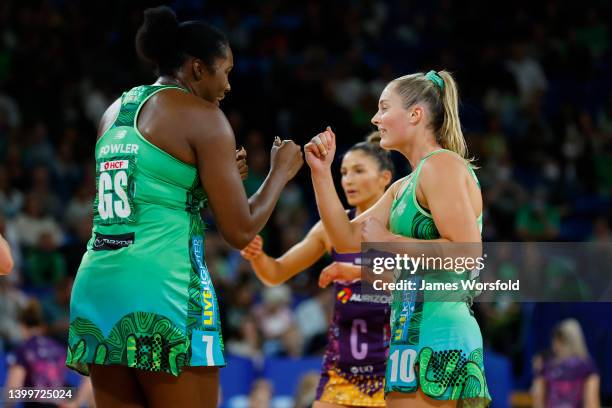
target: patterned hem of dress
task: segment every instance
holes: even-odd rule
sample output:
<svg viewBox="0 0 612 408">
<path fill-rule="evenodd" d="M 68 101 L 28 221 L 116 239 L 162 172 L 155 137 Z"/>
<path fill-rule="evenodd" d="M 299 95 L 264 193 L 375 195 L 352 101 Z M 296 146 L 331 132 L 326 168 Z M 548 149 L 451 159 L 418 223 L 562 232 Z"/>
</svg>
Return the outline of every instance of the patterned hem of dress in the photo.
<svg viewBox="0 0 612 408">
<path fill-rule="evenodd" d="M 408 393 L 415 393 L 419 387 L 425 395 L 436 400 L 458 400 L 461 407 L 488 407 L 492 401 L 488 390 L 484 373 L 483 357 L 482 348 L 474 350 L 468 355 L 463 350 L 455 349 L 436 351 L 429 347 L 424 347 L 418 354 L 416 368 L 413 378 L 405 375 L 407 381 L 402 384 L 397 383 L 398 378 L 401 383 L 402 376 L 392 372 L 394 364 L 391 359 L 387 375 L 388 384 L 385 388 L 385 395 L 391 392 Z M 410 346 L 394 346 L 390 348 L 396 348 L 400 357 L 405 350 L 409 355 L 414 349 Z M 389 384 L 395 380 L 396 384 Z M 390 375 L 393 380 L 388 380 Z"/>
<path fill-rule="evenodd" d="M 434 396 L 428 394 L 423 391 L 424 394 L 434 400 L 441 401 L 457 401 L 456 408 L 486 408 L 491 406 L 492 400 L 490 397 L 475 397 L 454 399 L 450 398 L 438 398 Z M 409 391 L 400 389 L 403 387 L 398 387 L 398 389 L 385 390 L 385 398 L 391 392 L 395 392 L 403 394 L 413 394 L 418 392 L 418 388 L 413 388 Z"/>
<path fill-rule="evenodd" d="M 194 363 L 192 356 L 193 352 L 190 338 L 167 318 L 152 313 L 136 312 L 125 316 L 117 322 L 107 337 L 103 336 L 99 328 L 88 319 L 78 318 L 71 322 L 70 328 L 66 363 L 67 367 L 75 370 L 84 375 L 89 375 L 88 364 L 109 365 L 120 365 L 155 372 L 164 372 L 178 377 L 184 366 L 225 366 L 225 360 L 222 355 L 222 346 L 220 347 L 220 337 L 216 331 L 216 350 L 209 354 L 220 356 L 210 361 L 200 359 Z M 210 350 L 215 345 L 211 343 Z"/>
</svg>

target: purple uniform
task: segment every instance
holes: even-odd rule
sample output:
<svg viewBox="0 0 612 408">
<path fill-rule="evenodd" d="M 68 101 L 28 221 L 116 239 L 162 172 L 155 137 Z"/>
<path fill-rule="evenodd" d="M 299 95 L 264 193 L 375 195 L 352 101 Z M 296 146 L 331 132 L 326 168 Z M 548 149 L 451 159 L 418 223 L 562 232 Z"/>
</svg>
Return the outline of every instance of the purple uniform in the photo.
<svg viewBox="0 0 612 408">
<path fill-rule="evenodd" d="M 361 281 L 334 283 L 335 302 L 332 323 L 328 333 L 328 344 L 324 358 L 321 378 L 317 392 L 317 400 L 337 404 L 359 406 L 384 406 L 384 381 L 390 333 L 390 296 L 381 295 L 361 294 Z M 339 254 L 332 250 L 332 259 L 336 262 L 343 262 L 359 265 L 360 254 Z M 349 212 L 351 219 L 354 211 Z"/>
<path fill-rule="evenodd" d="M 546 397 L 546 408 L 563 407 L 571 408 L 583 406 L 584 398 L 583 392 L 586 380 L 592 375 L 597 375 L 597 370 L 591 359 L 583 359 L 576 357 L 570 357 L 560 361 L 546 361 L 540 374 L 545 379 Z"/>
<path fill-rule="evenodd" d="M 58 388 L 64 386 L 64 378 L 67 370 L 65 366 L 66 351 L 64 347 L 52 339 L 44 336 L 34 336 L 27 340 L 10 354 L 8 359 L 9 365 L 18 365 L 24 367 L 26 374 L 23 387 L 45 388 Z"/>
</svg>

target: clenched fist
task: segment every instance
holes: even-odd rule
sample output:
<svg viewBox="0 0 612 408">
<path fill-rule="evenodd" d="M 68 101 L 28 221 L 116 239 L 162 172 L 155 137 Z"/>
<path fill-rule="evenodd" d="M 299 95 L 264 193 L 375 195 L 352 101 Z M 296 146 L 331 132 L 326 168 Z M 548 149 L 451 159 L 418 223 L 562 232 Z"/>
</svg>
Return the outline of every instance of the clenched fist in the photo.
<svg viewBox="0 0 612 408">
<path fill-rule="evenodd" d="M 296 145 L 292 140 L 285 140 L 281 141 L 280 138 L 276 137 L 271 152 L 271 169 L 274 171 L 278 171 L 285 176 L 287 181 L 293 178 L 297 173 L 303 164 L 303 158 L 300 146 Z"/>
<path fill-rule="evenodd" d="M 318 172 L 326 170 L 330 168 L 334 158 L 336 147 L 335 134 L 329 126 L 325 130 L 311 139 L 311 141 L 304 146 L 304 150 L 307 163 L 311 169 L 312 172 Z"/>
</svg>

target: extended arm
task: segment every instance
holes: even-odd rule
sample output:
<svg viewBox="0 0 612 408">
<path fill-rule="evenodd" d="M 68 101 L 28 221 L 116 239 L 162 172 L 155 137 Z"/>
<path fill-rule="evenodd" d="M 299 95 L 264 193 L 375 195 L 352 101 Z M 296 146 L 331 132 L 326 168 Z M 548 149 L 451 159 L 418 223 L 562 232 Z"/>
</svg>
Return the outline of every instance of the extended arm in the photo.
<svg viewBox="0 0 612 408">
<path fill-rule="evenodd" d="M 9 390 L 22 388 L 25 382 L 27 372 L 24 366 L 18 364 L 14 364 L 10 366 L 4 387 L 4 391 L 6 392 Z M 7 399 L 7 407 L 11 408 L 15 406 L 15 403 L 12 403 L 11 400 Z M 5 398 L 5 395 L 0 395 L 0 398 Z"/>
<path fill-rule="evenodd" d="M 282 284 L 300 272 L 306 269 L 315 263 L 325 253 L 326 249 L 323 226 L 320 221 L 312 228 L 304 239 L 295 245 L 279 258 L 273 258 L 268 255 L 262 250 L 263 242 L 259 235 L 245 248 L 240 252 L 250 263 L 259 279 L 266 285 L 271 286 Z"/>
<path fill-rule="evenodd" d="M 584 386 L 584 391 L 583 396 L 584 400 L 583 403 L 585 408 L 598 408 L 601 406 L 599 392 L 600 394 L 600 379 L 599 375 L 595 374 L 591 374 L 586 380 Z"/>
<path fill-rule="evenodd" d="M 365 218 L 373 217 L 386 225 L 388 221 L 390 209 L 393 199 L 394 187 L 390 188 L 377 203 L 354 220 L 350 221 L 342 205 L 334 186 L 331 167 L 336 147 L 335 140 L 335 135 L 328 126 L 326 131 L 318 135 L 304 147 L 306 159 L 311 169 L 312 182 L 321 219 L 332 244 L 338 252 L 359 252 L 361 247 L 361 223 Z"/>
<path fill-rule="evenodd" d="M 533 408 L 545 408 L 545 379 L 541 376 L 537 376 L 534 380 L 531 390 L 532 397 L 533 401 Z"/>
</svg>

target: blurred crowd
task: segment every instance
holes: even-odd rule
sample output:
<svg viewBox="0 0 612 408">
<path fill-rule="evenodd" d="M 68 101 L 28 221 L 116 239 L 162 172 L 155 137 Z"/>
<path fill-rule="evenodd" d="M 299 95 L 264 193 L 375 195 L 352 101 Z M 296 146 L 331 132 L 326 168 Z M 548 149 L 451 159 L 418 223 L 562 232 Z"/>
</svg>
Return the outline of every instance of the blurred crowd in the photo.
<svg viewBox="0 0 612 408">
<path fill-rule="evenodd" d="M 471 155 L 477 159 L 485 206 L 483 238 L 490 241 L 611 241 L 612 150 L 612 48 L 608 22 L 612 20 L 611 2 L 518 1 L 498 4 L 492 12 L 485 2 L 453 2 L 449 0 L 422 2 L 363 0 L 285 2 L 277 0 L 242 2 L 179 0 L 170 3 L 181 20 L 203 18 L 225 31 L 234 50 L 235 68 L 230 77 L 232 92 L 221 105 L 233 127 L 239 145 L 246 147 L 250 174 L 244 185 L 250 196 L 266 177 L 272 140 L 276 134 L 303 144 L 326 125 L 334 126 L 341 150 L 362 139 L 372 127 L 369 121 L 376 110 L 378 96 L 388 81 L 402 74 L 441 68 L 453 72 L 460 86 L 462 121 Z M 19 308 L 32 296 L 41 302 L 47 334 L 62 343 L 67 337 L 71 285 L 91 231 L 93 197 L 95 193 L 94 148 L 97 122 L 108 105 L 130 87 L 155 81 L 151 68 L 136 60 L 133 38 L 145 8 L 161 2 L 107 0 L 103 2 L 53 0 L 9 1 L 0 3 L 0 232 L 12 245 L 16 266 L 12 276 L 0 279 L 0 342 L 7 350 L 20 345 Z M 264 289 L 237 251 L 231 250 L 216 232 L 210 213 L 203 213 L 208 222 L 206 259 L 219 293 L 227 351 L 249 357 L 313 355 L 322 351 L 334 299 L 331 291 L 317 288 L 318 273 L 329 260 L 322 261 L 284 286 Z M 286 189 L 263 235 L 268 254 L 281 254 L 300 240 L 318 218 L 308 172 L 305 168 Z M 496 311 L 487 310 L 479 314 L 487 343 L 496 342 L 487 333 L 487 321 Z M 522 345 L 500 342 L 494 346 L 511 357 Z M 411 170 L 404 158 L 394 157 L 399 178 Z M 520 324 L 519 312 L 507 327 Z"/>
</svg>

